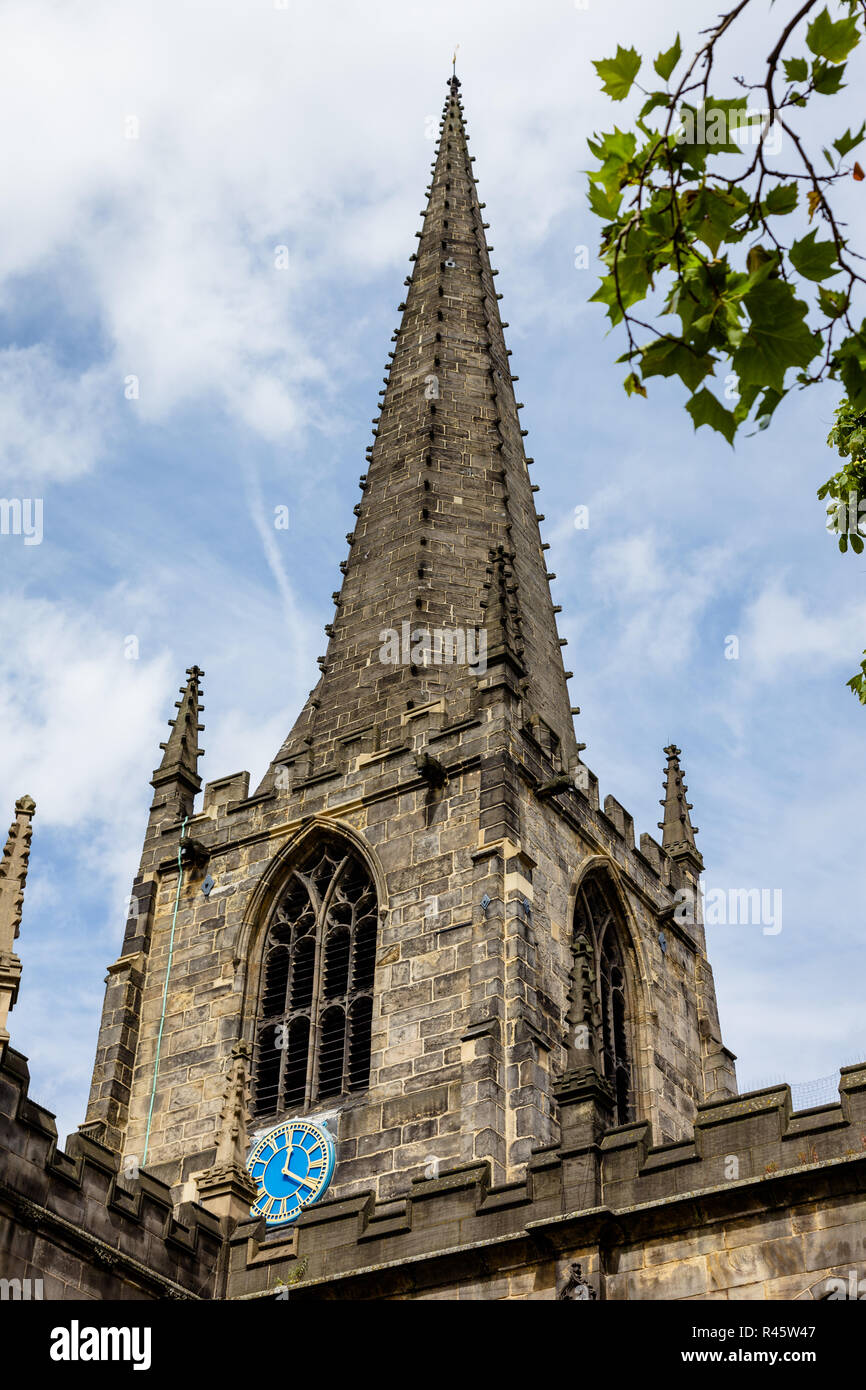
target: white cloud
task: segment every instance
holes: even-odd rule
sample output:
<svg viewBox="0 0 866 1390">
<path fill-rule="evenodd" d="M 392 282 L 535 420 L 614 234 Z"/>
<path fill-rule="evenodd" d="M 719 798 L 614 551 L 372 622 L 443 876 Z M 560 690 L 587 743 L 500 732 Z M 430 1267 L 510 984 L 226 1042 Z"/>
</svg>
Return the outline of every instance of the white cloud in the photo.
<svg viewBox="0 0 866 1390">
<path fill-rule="evenodd" d="M 63 369 L 45 346 L 39 345 L 24 348 L 10 347 L 0 351 L 0 464 L 7 478 L 10 474 L 35 485 L 48 478 L 69 479 L 89 470 L 104 450 L 107 424 L 107 400 L 110 387 L 105 369 L 87 370 L 80 374 Z"/>
<path fill-rule="evenodd" d="M 6 599 L 0 617 L 0 713 L 7 739 L 3 782 L 35 797 L 43 820 L 55 826 L 73 827 L 85 819 L 112 820 L 125 800 L 125 786 L 141 774 L 142 759 L 153 756 L 152 732 L 157 725 L 173 678 L 165 653 L 146 661 L 125 660 L 121 633 L 95 626 L 89 616 L 63 604 L 23 598 Z"/>
<path fill-rule="evenodd" d="M 205 401 L 269 440 L 295 440 L 310 418 L 311 382 L 323 388 L 342 349 L 332 334 L 319 332 L 317 307 L 332 282 L 362 281 L 386 268 L 404 265 L 422 201 L 424 165 L 435 149 L 424 128 L 444 100 L 450 29 L 459 30 L 469 117 L 479 111 L 479 168 L 497 203 L 497 226 L 511 247 L 540 242 L 556 217 L 575 202 L 581 160 L 578 135 L 610 107 L 593 81 L 574 81 L 588 66 L 593 46 L 608 43 L 602 15 L 566 6 L 546 12 L 543 27 L 517 2 L 497 4 L 494 27 L 487 9 L 414 0 L 395 6 L 294 3 L 285 9 L 226 0 L 214 8 L 183 0 L 157 0 L 143 8 L 105 2 L 72 10 L 33 0 L 13 0 L 4 11 L 4 56 L 0 63 L 0 121 L 17 136 L 4 144 L 2 186 L 14 191 L 15 215 L 0 230 L 3 281 L 38 272 L 51 284 L 58 303 L 87 311 L 97 326 L 103 402 L 82 395 L 77 412 L 64 400 L 12 434 L 62 477 L 69 471 L 68 452 L 85 468 L 95 460 L 113 412 L 123 410 L 122 381 L 132 373 L 140 379 L 140 397 L 133 407 L 143 421 L 160 421 L 178 407 Z M 43 401 L 64 392 L 63 370 L 42 361 Z M 621 8 L 632 37 L 655 27 L 632 0 Z M 274 269 L 274 248 L 289 247 L 289 270 Z M 69 432 L 70 450 L 56 452 L 54 437 Z M 10 388 L 4 409 L 11 413 L 16 393 Z"/>
<path fill-rule="evenodd" d="M 607 644 L 610 659 L 616 653 L 620 663 L 636 669 L 673 670 L 693 657 L 705 611 L 724 588 L 732 554 L 722 546 L 694 546 L 686 550 L 675 537 L 665 545 L 653 531 L 646 529 L 642 534 L 597 542 L 591 556 L 591 573 L 594 595 L 614 616 Z"/>
<path fill-rule="evenodd" d="M 825 674 L 838 663 L 856 666 L 856 655 L 862 647 L 866 630 L 866 602 L 846 602 L 828 611 L 826 604 L 808 604 L 803 594 L 791 591 L 781 577 L 773 577 L 745 609 L 740 658 L 749 674 L 762 681 L 777 679 L 796 669 L 808 674 L 817 671 Z"/>
</svg>

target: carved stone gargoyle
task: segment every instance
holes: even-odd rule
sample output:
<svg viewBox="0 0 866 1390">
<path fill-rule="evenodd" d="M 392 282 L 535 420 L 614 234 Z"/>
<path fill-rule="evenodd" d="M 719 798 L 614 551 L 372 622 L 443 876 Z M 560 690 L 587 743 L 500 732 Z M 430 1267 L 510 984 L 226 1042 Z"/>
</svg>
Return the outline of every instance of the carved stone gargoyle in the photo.
<svg viewBox="0 0 866 1390">
<path fill-rule="evenodd" d="M 568 1276 L 557 1296 L 558 1300 L 587 1301 L 597 1299 L 596 1290 L 582 1278 L 582 1265 L 576 1262 L 571 1264 Z"/>
<path fill-rule="evenodd" d="M 200 841 L 192 838 L 186 838 L 181 841 L 181 861 L 183 865 L 195 872 L 199 872 L 208 862 L 211 850 Z"/>
<path fill-rule="evenodd" d="M 415 754 L 415 766 L 420 776 L 431 786 L 435 788 L 442 788 L 448 780 L 448 773 L 443 764 L 426 750 Z"/>
</svg>

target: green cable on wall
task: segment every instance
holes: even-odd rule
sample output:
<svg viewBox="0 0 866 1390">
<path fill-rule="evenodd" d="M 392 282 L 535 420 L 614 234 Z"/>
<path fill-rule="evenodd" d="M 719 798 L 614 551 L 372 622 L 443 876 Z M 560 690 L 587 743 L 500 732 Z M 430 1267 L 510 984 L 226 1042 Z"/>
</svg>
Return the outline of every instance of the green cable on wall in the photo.
<svg viewBox="0 0 866 1390">
<path fill-rule="evenodd" d="M 159 1063 L 166 1011 L 168 988 L 173 956 L 175 929 L 183 877 L 182 858 L 182 843 L 187 825 L 188 817 L 184 817 L 178 848 L 178 879 L 169 940 L 169 949 L 157 1042 L 152 1085 L 143 1154 L 141 1164 L 142 1169 L 146 1164 L 155 1098 Z"/>
</svg>

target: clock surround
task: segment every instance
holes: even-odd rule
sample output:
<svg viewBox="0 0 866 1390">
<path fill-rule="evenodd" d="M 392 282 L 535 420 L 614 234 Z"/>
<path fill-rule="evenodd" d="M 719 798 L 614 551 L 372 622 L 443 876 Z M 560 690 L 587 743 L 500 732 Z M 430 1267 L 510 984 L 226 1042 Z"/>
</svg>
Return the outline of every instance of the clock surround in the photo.
<svg viewBox="0 0 866 1390">
<path fill-rule="evenodd" d="M 335 1149 L 333 1137 L 324 1123 L 296 1117 L 275 1125 L 257 1140 L 247 1160 L 247 1167 L 259 1194 L 251 1209 L 251 1215 L 262 1217 L 270 1227 L 294 1222 L 303 1210 L 320 1200 L 329 1186 L 335 1166 Z"/>
</svg>

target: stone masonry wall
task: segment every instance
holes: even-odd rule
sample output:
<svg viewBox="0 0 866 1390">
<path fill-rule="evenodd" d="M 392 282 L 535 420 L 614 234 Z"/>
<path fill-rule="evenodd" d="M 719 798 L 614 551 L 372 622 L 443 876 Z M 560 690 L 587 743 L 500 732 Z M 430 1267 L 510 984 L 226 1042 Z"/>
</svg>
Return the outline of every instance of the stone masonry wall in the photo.
<svg viewBox="0 0 866 1390">
<path fill-rule="evenodd" d="M 189 1181 L 212 1161 L 226 1060 L 238 1035 L 253 1039 L 264 929 L 296 851 L 327 825 L 343 829 L 373 864 L 381 907 L 370 1091 L 330 1106 L 339 1143 L 334 1192 L 348 1196 L 374 1185 L 380 1198 L 404 1194 L 412 1179 L 439 1165 L 490 1159 L 496 1181 L 518 1177 L 534 1145 L 555 1140 L 557 1129 L 551 1082 L 563 1065 L 574 893 L 583 870 L 605 868 L 619 892 L 628 931 L 637 1109 L 665 1140 L 685 1136 L 703 1093 L 697 969 L 706 966 L 699 937 L 672 922 L 674 866 L 648 836 L 636 850 L 630 818 L 610 797 L 601 812 L 592 782 L 586 795 L 570 784 L 544 793 L 558 767 L 519 722 L 520 703 L 493 681 L 467 701 L 467 716 L 450 725 L 443 709 L 414 711 L 406 718 L 405 744 L 374 757 L 357 755 L 329 778 L 298 779 L 290 788 L 247 797 L 245 775 L 211 784 L 185 832 L 206 857 L 184 870 L 147 1157 L 147 1169 L 171 1184 Z M 99 1107 L 121 1087 L 128 1093 L 128 1121 L 120 1104 L 116 1144 L 128 1155 L 143 1156 L 177 883 L 178 821 L 151 824 L 138 888 L 149 908 L 132 922 L 120 961 L 111 969 L 87 1132 L 101 1139 Z M 433 790 L 418 773 L 413 755 L 423 747 L 450 771 L 446 787 Z M 208 899 L 200 891 L 206 871 L 215 881 Z M 662 920 L 669 940 L 666 955 L 657 941 Z"/>
</svg>

